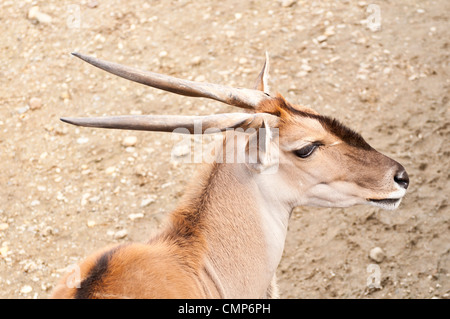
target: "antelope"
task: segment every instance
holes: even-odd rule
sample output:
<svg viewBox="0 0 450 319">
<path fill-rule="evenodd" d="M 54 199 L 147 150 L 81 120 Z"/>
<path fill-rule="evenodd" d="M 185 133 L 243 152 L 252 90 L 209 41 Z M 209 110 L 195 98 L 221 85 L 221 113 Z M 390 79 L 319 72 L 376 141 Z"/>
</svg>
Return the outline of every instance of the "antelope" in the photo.
<svg viewBox="0 0 450 319">
<path fill-rule="evenodd" d="M 167 225 L 145 243 L 127 243 L 101 249 L 79 264 L 79 278 L 76 285 L 67 285 L 71 272 L 65 274 L 53 291 L 52 298 L 277 298 L 276 270 L 282 257 L 289 219 L 294 208 L 299 206 L 342 207 L 366 204 L 388 209 L 397 209 L 409 184 L 408 174 L 402 165 L 372 148 L 359 134 L 332 118 L 318 113 L 310 108 L 291 104 L 279 93 L 274 94 L 269 86 L 269 58 L 266 53 L 265 62 L 253 89 L 237 88 L 208 83 L 184 80 L 105 61 L 78 53 L 72 53 L 77 57 L 101 69 L 126 79 L 159 89 L 186 96 L 208 98 L 244 109 L 246 112 L 196 116 L 170 115 L 148 115 L 83 118 L 61 118 L 63 122 L 86 127 L 171 132 L 182 127 L 185 134 L 207 134 L 210 129 L 223 135 L 222 146 L 215 154 L 217 161 L 201 164 L 199 171 L 188 187 L 181 201 L 168 217 Z M 241 163 L 223 161 L 227 147 L 247 149 L 256 140 L 257 156 L 245 156 Z M 202 129 L 196 130 L 194 125 L 200 121 Z M 234 144 L 237 135 L 246 137 Z"/>
</svg>

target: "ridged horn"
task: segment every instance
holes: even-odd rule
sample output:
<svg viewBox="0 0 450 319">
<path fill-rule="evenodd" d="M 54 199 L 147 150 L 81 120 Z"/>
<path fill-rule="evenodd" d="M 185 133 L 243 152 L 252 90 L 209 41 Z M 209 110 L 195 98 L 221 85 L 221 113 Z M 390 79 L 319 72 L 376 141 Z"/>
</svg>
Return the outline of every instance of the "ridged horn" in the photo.
<svg viewBox="0 0 450 319">
<path fill-rule="evenodd" d="M 149 86 L 181 95 L 193 97 L 200 97 L 212 99 L 231 105 L 247 109 L 256 109 L 261 102 L 271 97 L 259 90 L 242 88 L 234 88 L 216 84 L 184 80 L 173 77 L 139 69 L 111 62 L 105 61 L 79 53 L 71 53 L 75 56 L 95 66 L 108 72 L 129 80 Z"/>
</svg>

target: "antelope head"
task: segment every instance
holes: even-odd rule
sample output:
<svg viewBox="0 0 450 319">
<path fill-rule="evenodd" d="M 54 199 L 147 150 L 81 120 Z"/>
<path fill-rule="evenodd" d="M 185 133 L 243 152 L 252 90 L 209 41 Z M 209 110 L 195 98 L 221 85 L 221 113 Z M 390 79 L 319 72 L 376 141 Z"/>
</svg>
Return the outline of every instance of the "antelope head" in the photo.
<svg viewBox="0 0 450 319">
<path fill-rule="evenodd" d="M 227 130 L 231 128 L 264 128 L 268 133 L 258 147 L 262 153 L 267 153 L 276 146 L 277 158 L 279 162 L 276 172 L 271 178 L 272 188 L 283 191 L 283 196 L 295 206 L 306 205 L 328 207 L 346 207 L 358 204 L 368 204 L 387 209 L 397 208 L 406 192 L 409 182 L 408 175 L 402 165 L 372 148 L 360 135 L 332 118 L 321 115 L 312 109 L 292 104 L 286 101 L 281 95 L 272 93 L 269 87 L 269 61 L 267 53 L 265 63 L 253 89 L 234 88 L 215 84 L 194 82 L 120 65 L 77 53 L 72 54 L 91 64 L 115 75 L 156 88 L 186 96 L 210 98 L 231 105 L 246 109 L 247 113 L 233 113 L 204 116 L 175 116 L 153 115 L 86 118 L 60 118 L 65 122 L 81 126 L 123 129 L 172 132 L 183 127 L 186 133 L 206 133 L 208 129 L 214 128 L 215 132 Z M 260 159 L 250 166 L 263 170 L 269 163 Z M 198 121 L 202 122 L 201 130 L 196 132 L 194 125 Z M 277 145 L 273 144 L 276 136 Z"/>
</svg>

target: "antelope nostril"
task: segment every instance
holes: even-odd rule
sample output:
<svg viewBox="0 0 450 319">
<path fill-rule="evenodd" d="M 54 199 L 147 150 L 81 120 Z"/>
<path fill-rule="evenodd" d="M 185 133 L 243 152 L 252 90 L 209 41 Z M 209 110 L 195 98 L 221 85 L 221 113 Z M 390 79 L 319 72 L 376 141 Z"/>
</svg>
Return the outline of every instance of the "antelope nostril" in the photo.
<svg viewBox="0 0 450 319">
<path fill-rule="evenodd" d="M 407 173 L 405 169 L 403 168 L 399 170 L 394 177 L 394 180 L 397 184 L 405 189 L 407 189 L 409 184 L 409 178 Z"/>
</svg>

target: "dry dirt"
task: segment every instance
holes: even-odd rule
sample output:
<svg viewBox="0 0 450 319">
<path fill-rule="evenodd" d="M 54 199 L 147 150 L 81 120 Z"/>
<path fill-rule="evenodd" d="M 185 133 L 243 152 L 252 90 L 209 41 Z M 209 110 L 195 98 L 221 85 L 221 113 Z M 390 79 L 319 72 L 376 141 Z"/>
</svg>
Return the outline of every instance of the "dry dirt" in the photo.
<svg viewBox="0 0 450 319">
<path fill-rule="evenodd" d="M 171 162 L 171 151 L 176 141 L 168 134 L 77 128 L 60 122 L 58 117 L 129 114 L 207 114 L 231 111 L 231 107 L 207 100 L 180 97 L 117 78 L 84 63 L 68 53 L 78 51 L 125 64 L 180 77 L 237 86 L 251 86 L 263 62 L 265 49 L 271 54 L 273 87 L 292 102 L 309 106 L 324 114 L 336 117 L 362 134 L 371 145 L 402 163 L 410 175 L 411 185 L 399 210 L 389 211 L 363 206 L 346 209 L 297 208 L 292 216 L 284 254 L 278 273 L 281 297 L 289 298 L 450 298 L 449 130 L 449 75 L 450 1 L 374 1 L 380 8 L 380 30 L 369 30 L 370 14 L 366 1 L 136 1 L 30 1 L 2 0 L 0 4 L 0 292 L 1 298 L 46 298 L 66 266 L 73 264 L 100 247 L 116 242 L 145 241 L 175 205 L 197 164 L 179 164 Z M 366 284 L 374 265 L 378 265 L 381 288 L 369 288 Z M 379 246 L 386 254 L 379 264 L 369 258 L 369 250 Z M 124 147 L 121 143 L 126 136 L 136 136 L 135 146 Z M 46 16 L 28 17 L 30 9 L 37 5 Z"/>
</svg>

